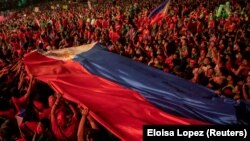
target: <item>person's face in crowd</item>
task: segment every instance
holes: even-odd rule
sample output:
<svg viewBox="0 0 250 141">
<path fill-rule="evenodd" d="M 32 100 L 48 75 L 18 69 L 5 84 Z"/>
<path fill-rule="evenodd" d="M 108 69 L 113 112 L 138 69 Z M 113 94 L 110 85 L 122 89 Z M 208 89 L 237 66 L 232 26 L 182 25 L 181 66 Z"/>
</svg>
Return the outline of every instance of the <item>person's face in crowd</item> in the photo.
<svg viewBox="0 0 250 141">
<path fill-rule="evenodd" d="M 61 127 L 65 127 L 67 122 L 65 113 L 63 112 L 59 112 L 57 116 L 57 121 L 59 126 Z"/>
<path fill-rule="evenodd" d="M 239 45 L 237 44 L 234 45 L 234 50 L 236 51 L 240 50 Z"/>
<path fill-rule="evenodd" d="M 203 57 L 207 56 L 206 55 L 206 54 L 205 50 L 201 50 L 200 52 L 200 56 Z"/>
<path fill-rule="evenodd" d="M 189 66 L 190 68 L 194 68 L 195 65 L 195 61 L 194 60 L 190 60 L 189 62 Z"/>
<path fill-rule="evenodd" d="M 49 96 L 48 101 L 49 108 L 50 106 L 51 108 L 54 104 L 56 99 L 55 98 L 53 95 Z"/>
<path fill-rule="evenodd" d="M 196 49 L 197 48 L 192 48 L 192 52 L 191 50 L 192 54 L 195 54 L 197 52 Z"/>
<path fill-rule="evenodd" d="M 205 58 L 203 63 L 205 64 L 203 65 L 209 65 L 210 61 L 209 58 Z"/>
<path fill-rule="evenodd" d="M 48 51 L 52 50 L 51 46 L 47 46 L 46 49 Z"/>
<path fill-rule="evenodd" d="M 213 79 L 215 83 L 220 84 L 224 83 L 223 82 L 223 78 L 221 77 L 214 77 L 214 79 Z"/>
<path fill-rule="evenodd" d="M 186 44 L 186 40 L 185 39 L 181 39 L 181 43 L 184 47 Z"/>
<path fill-rule="evenodd" d="M 231 51 L 231 49 L 229 45 L 226 49 L 226 51 Z"/>
<path fill-rule="evenodd" d="M 161 50 L 159 48 L 157 51 L 157 55 L 161 55 Z"/>
<path fill-rule="evenodd" d="M 154 60 L 154 64 L 157 65 L 159 64 L 159 61 L 156 57 Z"/>
<path fill-rule="evenodd" d="M 220 49 L 224 49 L 224 44 L 222 42 L 219 46 Z"/>
<path fill-rule="evenodd" d="M 207 71 L 207 76 L 212 76 L 214 74 L 214 70 L 211 68 L 210 67 Z"/>
<path fill-rule="evenodd" d="M 214 47 L 215 43 L 212 41 L 211 41 L 209 46 L 212 48 Z"/>
<path fill-rule="evenodd" d="M 245 21 L 248 21 L 249 19 L 248 15 L 247 14 L 243 15 L 245 16 Z"/>
<path fill-rule="evenodd" d="M 241 60 L 242 58 L 242 54 L 241 53 L 237 53 L 235 57 L 236 57 L 237 60 Z"/>
<path fill-rule="evenodd" d="M 205 48 L 206 45 L 205 42 L 202 42 L 201 44 L 201 48 Z"/>
<path fill-rule="evenodd" d="M 173 59 L 177 59 L 178 58 L 177 54 L 174 54 L 173 57 Z"/>
<path fill-rule="evenodd" d="M 232 82 L 233 81 L 233 77 L 230 75 L 227 76 L 227 81 L 230 82 Z"/>
<path fill-rule="evenodd" d="M 136 52 L 137 55 L 140 55 L 141 54 L 141 50 L 139 49 L 137 49 Z"/>
</svg>

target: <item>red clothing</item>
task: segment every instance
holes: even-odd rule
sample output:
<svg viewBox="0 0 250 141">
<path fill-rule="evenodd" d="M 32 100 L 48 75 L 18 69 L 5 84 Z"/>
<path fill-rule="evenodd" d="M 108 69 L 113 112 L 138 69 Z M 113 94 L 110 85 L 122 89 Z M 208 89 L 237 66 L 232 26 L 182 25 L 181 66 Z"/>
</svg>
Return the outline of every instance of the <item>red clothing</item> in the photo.
<svg viewBox="0 0 250 141">
<path fill-rule="evenodd" d="M 21 127 L 22 129 L 22 126 L 25 126 L 29 128 L 30 130 L 35 132 L 37 128 L 38 122 L 34 121 L 26 121 L 26 122 L 22 124 Z M 22 125 L 24 124 L 26 125 Z"/>
<path fill-rule="evenodd" d="M 242 69 L 241 73 L 243 77 L 247 77 L 248 75 L 249 70 L 250 72 L 250 67 L 244 67 L 246 68 Z"/>
<path fill-rule="evenodd" d="M 41 119 L 45 118 L 50 119 L 51 112 L 51 108 L 46 108 L 48 109 L 45 109 L 41 112 L 39 112 L 39 119 Z"/>
<path fill-rule="evenodd" d="M 78 127 L 78 121 L 76 116 L 73 116 L 70 123 L 69 122 L 68 127 L 61 129 L 63 128 L 58 127 L 57 123 L 55 122 L 58 122 L 53 120 L 53 118 L 51 122 L 53 132 L 57 140 L 62 141 L 67 141 L 65 140 L 69 141 L 67 140 L 75 141 L 76 139 L 76 134 L 77 136 L 76 132 Z"/>
<path fill-rule="evenodd" d="M 229 30 L 232 23 L 230 22 L 232 21 L 227 21 L 226 23 L 225 21 L 224 28 L 224 29 Z"/>
<path fill-rule="evenodd" d="M 80 18 L 78 21 L 78 27 L 81 28 L 82 28 L 83 24 L 83 22 Z"/>
<path fill-rule="evenodd" d="M 101 23 L 103 28 L 108 28 L 109 24 L 108 21 L 104 20 L 102 20 Z"/>
<path fill-rule="evenodd" d="M 34 39 L 37 40 L 39 39 L 40 34 L 36 33 L 34 33 L 33 36 Z"/>
<path fill-rule="evenodd" d="M 21 41 L 24 42 L 26 41 L 25 34 L 26 33 L 19 32 L 18 36 Z"/>
<path fill-rule="evenodd" d="M 14 109 L 10 109 L 6 111 L 0 111 L 0 116 L 11 119 L 15 119 L 15 110 Z"/>
<path fill-rule="evenodd" d="M 165 59 L 165 63 L 167 64 L 171 64 L 173 60 L 173 58 L 171 57 L 169 57 Z"/>
<path fill-rule="evenodd" d="M 148 35 L 149 37 L 150 31 L 148 29 L 144 29 L 143 32 L 142 37 L 143 39 L 147 39 Z"/>
<path fill-rule="evenodd" d="M 229 26 L 229 29 L 227 29 L 231 32 L 235 31 L 236 29 L 236 25 L 237 24 L 233 23 Z"/>
<path fill-rule="evenodd" d="M 170 29 L 174 29 L 175 25 L 172 21 L 170 24 L 169 22 L 169 27 Z"/>
<path fill-rule="evenodd" d="M 110 39 L 114 42 L 119 40 L 120 36 L 117 32 L 111 31 L 110 31 L 109 35 Z"/>
<path fill-rule="evenodd" d="M 18 43 L 11 43 L 11 44 L 15 51 L 17 51 L 21 49 L 21 45 Z"/>
<path fill-rule="evenodd" d="M 6 39 L 6 35 L 4 33 L 0 33 L 0 36 L 2 39 Z"/>
<path fill-rule="evenodd" d="M 101 29 L 102 26 L 102 22 L 101 24 L 102 20 L 96 20 L 95 25 L 96 27 L 100 27 Z"/>
<path fill-rule="evenodd" d="M 197 31 L 198 33 L 202 33 L 203 29 L 203 27 L 201 22 L 197 22 Z"/>
<path fill-rule="evenodd" d="M 121 27 L 123 27 L 119 24 L 116 24 L 115 27 L 116 31 L 119 32 L 121 31 Z"/>
<path fill-rule="evenodd" d="M 210 22 L 209 20 L 208 27 L 209 28 L 214 28 L 215 27 L 215 23 L 212 19 Z"/>
<path fill-rule="evenodd" d="M 38 109 L 40 111 L 42 111 L 44 108 L 44 106 L 42 102 L 35 100 L 34 99 L 33 104 L 37 110 Z"/>
<path fill-rule="evenodd" d="M 161 20 L 167 15 L 164 13 L 160 13 L 158 14 L 151 19 L 150 25 L 154 25 L 156 23 L 160 24 Z"/>
<path fill-rule="evenodd" d="M 64 19 L 62 22 L 62 26 L 65 27 L 66 27 L 68 23 L 67 19 Z"/>
<path fill-rule="evenodd" d="M 91 36 L 91 32 L 89 31 L 85 31 L 84 35 L 85 35 L 86 38 L 87 36 L 88 40 Z"/>
</svg>

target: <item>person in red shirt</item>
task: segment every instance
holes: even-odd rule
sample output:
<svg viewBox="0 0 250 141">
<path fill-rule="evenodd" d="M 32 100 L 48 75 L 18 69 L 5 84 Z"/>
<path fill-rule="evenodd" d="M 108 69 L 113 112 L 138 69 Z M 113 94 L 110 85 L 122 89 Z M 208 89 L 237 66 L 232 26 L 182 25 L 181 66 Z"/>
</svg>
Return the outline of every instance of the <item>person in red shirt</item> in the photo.
<svg viewBox="0 0 250 141">
<path fill-rule="evenodd" d="M 60 96 L 58 93 L 57 98 L 51 110 L 51 120 L 52 130 L 54 134 L 56 139 L 60 141 L 75 141 L 77 136 L 76 136 L 77 134 L 75 130 L 76 128 L 77 130 L 78 124 L 77 112 L 76 109 L 72 106 L 74 105 L 69 104 L 69 107 L 71 111 L 73 114 L 70 120 L 69 120 L 65 117 L 67 116 L 64 110 L 59 111 L 56 115 L 56 110 L 61 99 L 61 94 Z"/>
<path fill-rule="evenodd" d="M 48 97 L 48 105 L 49 107 L 48 108 L 44 108 L 39 112 L 38 113 L 39 119 L 41 119 L 45 118 L 50 119 L 51 112 L 51 108 L 52 108 L 54 104 L 56 99 L 55 99 L 54 95 L 52 95 Z"/>
</svg>

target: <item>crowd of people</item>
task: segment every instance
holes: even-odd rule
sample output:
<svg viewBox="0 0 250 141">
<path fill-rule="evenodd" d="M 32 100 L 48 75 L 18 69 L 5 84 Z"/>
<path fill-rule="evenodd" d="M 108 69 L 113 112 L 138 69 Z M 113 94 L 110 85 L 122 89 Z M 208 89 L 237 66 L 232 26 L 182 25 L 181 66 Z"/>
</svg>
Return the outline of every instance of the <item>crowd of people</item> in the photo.
<svg viewBox="0 0 250 141">
<path fill-rule="evenodd" d="M 65 2 L 54 2 L 39 5 L 39 12 L 34 12 L 34 5 L 16 12 L 15 17 L 0 23 L 0 110 L 1 124 L 0 135 L 3 140 L 57 140 L 96 140 L 100 136 L 106 140 L 119 140 L 104 129 L 88 114 L 88 110 L 62 98 L 60 94 L 56 94 L 46 85 L 36 80 L 25 71 L 22 61 L 24 55 L 35 49 L 42 49 L 46 51 L 77 46 L 94 42 L 99 42 L 110 51 L 143 63 L 169 73 L 179 76 L 192 82 L 203 85 L 215 91 L 218 95 L 238 100 L 250 100 L 250 23 L 249 25 L 250 5 L 246 0 L 230 0 L 230 15 L 223 17 L 217 17 L 215 13 L 220 4 L 225 3 L 225 0 L 212 0 L 208 1 L 182 0 L 171 1 L 167 14 L 163 19 L 153 23 L 148 16 L 150 12 L 160 4 L 163 0 L 140 0 L 126 0 L 100 1 L 96 3 L 71 3 L 66 7 L 62 8 Z M 21 117 L 22 123 L 15 123 L 16 116 Z"/>
</svg>

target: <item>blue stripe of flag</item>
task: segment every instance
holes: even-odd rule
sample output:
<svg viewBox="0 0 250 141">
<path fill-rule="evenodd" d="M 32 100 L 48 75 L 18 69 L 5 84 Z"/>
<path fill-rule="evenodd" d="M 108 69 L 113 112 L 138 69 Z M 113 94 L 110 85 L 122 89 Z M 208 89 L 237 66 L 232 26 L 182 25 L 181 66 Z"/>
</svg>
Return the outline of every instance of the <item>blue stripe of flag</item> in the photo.
<svg viewBox="0 0 250 141">
<path fill-rule="evenodd" d="M 247 103 L 243 102 L 239 104 L 233 100 L 220 98 L 220 97 L 208 88 L 195 84 L 176 76 L 169 74 L 148 66 L 144 64 L 133 61 L 130 59 L 110 52 L 103 48 L 97 43 L 90 51 L 76 55 L 74 60 L 79 62 L 91 73 L 105 78 L 138 92 L 148 101 L 168 113 L 178 115 L 184 117 L 196 119 L 216 124 L 249 124 L 249 117 L 247 120 L 245 115 L 249 115 L 249 111 L 247 111 Z M 244 108 L 238 108 L 240 104 Z M 239 116 L 244 115 L 245 117 Z"/>
</svg>

